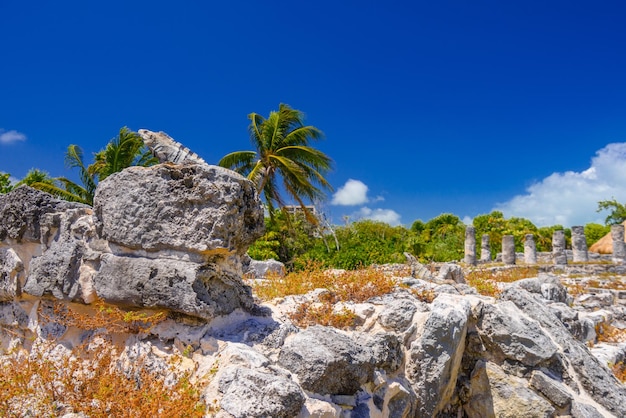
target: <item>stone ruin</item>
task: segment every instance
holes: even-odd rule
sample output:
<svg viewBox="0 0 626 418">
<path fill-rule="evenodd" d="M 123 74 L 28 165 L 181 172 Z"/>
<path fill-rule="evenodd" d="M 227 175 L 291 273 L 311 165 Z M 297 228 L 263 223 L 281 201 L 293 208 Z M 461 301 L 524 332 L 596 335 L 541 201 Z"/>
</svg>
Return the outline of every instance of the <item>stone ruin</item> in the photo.
<svg viewBox="0 0 626 418">
<path fill-rule="evenodd" d="M 169 318 L 144 333 L 116 335 L 123 353 L 143 353 L 144 363 L 165 373 L 172 367 L 168 356 L 184 352 L 195 382 L 207 382 L 200 388 L 204 401 L 218 407 L 206 415 L 220 417 L 340 417 L 344 418 L 387 417 L 575 417 L 626 416 L 626 388 L 610 371 L 606 362 L 620 360 L 617 350 L 604 357 L 592 353 L 585 343 L 595 340 L 593 317 L 571 307 L 572 298 L 556 276 L 548 274 L 504 285 L 499 298 L 483 296 L 466 283 L 459 265 L 443 266 L 436 278 L 417 266 L 411 275 L 397 268 L 397 287 L 390 293 L 359 303 L 344 303 L 334 309 L 349 309 L 356 317 L 354 325 L 346 329 L 318 326 L 299 328 L 288 317 L 301 302 L 320 303 L 324 290 L 282 298 L 259 306 L 241 273 L 247 247 L 263 233 L 263 210 L 252 183 L 231 171 L 196 162 L 164 163 L 150 168 L 132 167 L 111 176 L 99 184 L 93 207 L 61 201 L 25 186 L 0 197 L 0 361 L 14 346 L 43 347 L 46 341 L 55 357 L 70 351 L 94 333 L 69 324 L 41 321 L 41 312 L 55 303 L 81 307 L 87 313 L 96 299 L 128 309 L 165 309 Z M 626 320 L 626 313 L 613 310 L 614 320 Z M 16 410 L 14 416 L 27 416 L 29 411 Z"/>
<path fill-rule="evenodd" d="M 574 226 L 571 228 L 572 234 L 572 250 L 567 250 L 564 230 L 558 230 L 553 233 L 552 242 L 553 252 L 541 254 L 541 258 L 544 262 L 548 260 L 558 266 L 568 265 L 568 259 L 574 262 L 586 263 L 592 259 L 588 249 L 583 226 Z M 524 264 L 529 265 L 538 264 L 538 256 L 533 234 L 526 234 L 524 240 L 524 248 L 523 257 L 519 257 L 515 250 L 514 239 L 512 235 L 502 235 L 502 246 L 501 261 L 506 265 L 515 265 L 517 259 L 523 258 Z M 593 260 L 610 260 L 614 263 L 621 265 L 626 262 L 626 242 L 624 242 L 624 225 L 611 225 L 611 233 L 613 249 L 612 255 L 608 257 L 593 253 Z M 467 225 L 465 236 L 465 257 L 463 261 L 468 265 L 476 265 L 476 247 L 475 228 Z M 481 256 L 479 261 L 484 264 L 492 261 L 489 235 L 484 234 L 481 238 Z"/>
</svg>

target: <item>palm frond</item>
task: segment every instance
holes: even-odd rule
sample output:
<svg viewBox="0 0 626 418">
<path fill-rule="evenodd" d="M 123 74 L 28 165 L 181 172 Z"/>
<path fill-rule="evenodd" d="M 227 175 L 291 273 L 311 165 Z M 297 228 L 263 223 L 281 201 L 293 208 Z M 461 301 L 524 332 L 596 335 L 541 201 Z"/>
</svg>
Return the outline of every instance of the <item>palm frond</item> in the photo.
<svg viewBox="0 0 626 418">
<path fill-rule="evenodd" d="M 256 151 L 237 151 L 228 154 L 221 159 L 218 163 L 219 166 L 230 169 L 239 173 L 245 176 L 247 176 L 249 172 L 253 170 L 253 169 L 257 155 Z"/>
</svg>

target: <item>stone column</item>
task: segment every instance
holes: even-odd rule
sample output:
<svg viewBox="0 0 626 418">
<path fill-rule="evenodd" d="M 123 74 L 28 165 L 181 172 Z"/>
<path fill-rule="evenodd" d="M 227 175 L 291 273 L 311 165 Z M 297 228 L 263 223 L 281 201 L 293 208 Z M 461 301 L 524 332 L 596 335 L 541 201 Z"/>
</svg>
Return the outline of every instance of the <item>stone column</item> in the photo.
<svg viewBox="0 0 626 418">
<path fill-rule="evenodd" d="M 626 257 L 626 245 L 624 241 L 624 225 L 620 224 L 611 226 L 611 236 L 613 243 L 613 262 L 617 264 L 624 264 Z"/>
<path fill-rule="evenodd" d="M 512 265 L 516 264 L 516 259 L 514 237 L 511 235 L 504 235 L 502 238 L 502 260 L 505 265 Z"/>
<path fill-rule="evenodd" d="M 465 232 L 465 256 L 464 260 L 466 264 L 471 265 L 476 265 L 476 245 L 475 228 L 472 226 L 467 226 Z"/>
<path fill-rule="evenodd" d="M 554 265 L 566 265 L 567 263 L 566 244 L 565 235 L 563 230 L 554 231 L 552 239 L 553 255 Z"/>
<path fill-rule="evenodd" d="M 480 261 L 487 262 L 491 261 L 491 255 L 490 242 L 489 235 L 487 234 L 483 234 L 481 238 L 481 250 Z"/>
<path fill-rule="evenodd" d="M 573 262 L 585 262 L 589 261 L 588 254 L 588 250 L 583 226 L 572 226 L 572 242 Z"/>
<path fill-rule="evenodd" d="M 524 242 L 524 260 L 526 264 L 537 264 L 537 258 L 536 245 L 534 239 L 534 234 L 526 234 Z"/>
</svg>

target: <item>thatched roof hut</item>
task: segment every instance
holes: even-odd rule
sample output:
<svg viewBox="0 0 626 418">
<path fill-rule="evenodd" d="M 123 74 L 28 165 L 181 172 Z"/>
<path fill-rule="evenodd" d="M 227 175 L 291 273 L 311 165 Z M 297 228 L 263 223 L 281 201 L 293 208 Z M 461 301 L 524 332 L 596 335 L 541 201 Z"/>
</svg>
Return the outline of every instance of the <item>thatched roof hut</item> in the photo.
<svg viewBox="0 0 626 418">
<path fill-rule="evenodd" d="M 590 247 L 589 247 L 588 251 L 597 253 L 602 254 L 612 254 L 613 250 L 613 242 L 610 231 L 603 237 L 595 243 Z M 626 220 L 622 223 L 626 228 Z M 625 235 L 625 242 L 626 240 L 626 233 Z"/>
</svg>

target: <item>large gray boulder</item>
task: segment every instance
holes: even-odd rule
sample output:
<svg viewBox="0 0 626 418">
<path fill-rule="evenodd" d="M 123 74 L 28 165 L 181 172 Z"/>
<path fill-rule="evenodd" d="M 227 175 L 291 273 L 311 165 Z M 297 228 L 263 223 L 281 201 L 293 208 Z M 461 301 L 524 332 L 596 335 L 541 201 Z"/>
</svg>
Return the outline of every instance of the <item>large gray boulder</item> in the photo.
<svg viewBox="0 0 626 418">
<path fill-rule="evenodd" d="M 594 401 L 616 416 L 626 416 L 626 386 L 619 382 L 606 365 L 600 363 L 597 358 L 593 356 L 585 345 L 573 338 L 564 325 L 552 311 L 536 296 L 518 287 L 510 287 L 501 294 L 502 299 L 511 301 L 525 314 L 539 323 L 545 333 L 559 346 L 564 358 L 563 368 L 567 369 L 569 373 L 576 376 L 576 380 Z"/>
<path fill-rule="evenodd" d="M 431 310 L 422 333 L 410 346 L 406 367 L 406 375 L 419 399 L 419 416 L 434 416 L 446 406 L 454 392 L 465 345 L 465 340 L 470 312 L 470 304 L 466 299 L 448 294 L 440 294 L 432 303 Z"/>
<path fill-rule="evenodd" d="M 360 345 L 347 335 L 332 328 L 318 326 L 314 326 L 300 332 L 287 339 L 279 354 L 278 360 L 280 364 L 298 376 L 300 384 L 305 390 L 321 394 L 353 395 L 358 391 L 362 384 L 372 380 L 374 369 L 373 354 L 369 347 Z"/>
<path fill-rule="evenodd" d="M 527 417 L 548 418 L 554 416 L 555 408 L 541 396 L 529 388 L 526 380 L 520 378 L 507 373 L 494 363 L 490 362 L 478 361 L 472 375 L 470 389 L 470 401 L 464 407 L 465 412 L 468 417 L 475 418 L 495 417 L 502 418 L 512 418 Z"/>
<path fill-rule="evenodd" d="M 232 366 L 224 371 L 219 381 L 219 391 L 224 394 L 220 401 L 220 407 L 236 418 L 263 417 L 290 418 L 297 416 L 305 402 L 305 395 L 297 384 L 284 376 L 239 366 Z"/>
<path fill-rule="evenodd" d="M 101 258 L 101 265 L 94 279 L 95 290 L 98 296 L 106 302 L 132 307 L 161 308 L 208 320 L 220 315 L 228 314 L 238 308 L 249 310 L 254 306 L 250 288 L 243 285 L 240 278 L 220 269 L 217 265 L 193 263 L 179 260 L 153 259 L 137 257 L 122 257 L 104 253 Z"/>
<path fill-rule="evenodd" d="M 250 244 L 264 233 L 264 212 L 253 183 L 233 171 L 219 167 L 200 164 L 174 165 L 166 163 L 150 167 L 131 167 L 110 176 L 99 185 L 94 200 L 94 212 L 99 235 L 111 243 L 135 250 L 144 250 L 150 252 L 166 250 L 197 254 L 208 259 L 212 257 L 225 257 L 230 254 L 244 254 Z"/>
<path fill-rule="evenodd" d="M 489 351 L 496 355 L 502 354 L 504 358 L 514 360 L 528 366 L 535 366 L 552 358 L 557 352 L 557 347 L 536 322 L 527 317 L 511 302 L 505 301 L 497 304 L 484 304 L 477 325 L 478 332 L 485 344 L 489 346 Z"/>
</svg>

